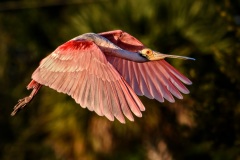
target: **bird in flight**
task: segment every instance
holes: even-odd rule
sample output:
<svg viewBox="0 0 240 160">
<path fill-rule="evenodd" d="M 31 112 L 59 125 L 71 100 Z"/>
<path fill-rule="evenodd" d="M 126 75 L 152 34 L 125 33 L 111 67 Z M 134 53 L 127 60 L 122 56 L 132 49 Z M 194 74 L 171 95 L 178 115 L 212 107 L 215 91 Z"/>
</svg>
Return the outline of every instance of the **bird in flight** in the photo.
<svg viewBox="0 0 240 160">
<path fill-rule="evenodd" d="M 189 85 L 193 83 L 167 62 L 164 60 L 165 58 L 194 59 L 189 57 L 163 54 L 145 47 L 141 42 L 131 35 L 121 30 L 116 30 L 100 33 L 89 33 L 83 34 L 72 39 L 61 45 L 49 55 L 43 59 L 38 67 L 32 75 L 32 81 L 28 84 L 27 89 L 32 89 L 31 95 L 19 100 L 11 114 L 13 116 L 21 109 L 25 107 L 34 97 L 43 85 L 58 91 L 69 95 L 81 106 L 95 112 L 101 116 L 106 116 L 109 120 L 114 121 L 114 117 L 122 123 L 125 123 L 125 117 L 131 121 L 134 120 L 133 114 L 139 117 L 143 116 L 141 112 L 145 110 L 144 106 L 137 95 L 141 96 L 145 96 L 151 99 L 155 99 L 163 103 L 165 99 L 170 102 L 174 102 L 174 96 L 179 99 L 183 98 L 182 93 L 186 94 L 190 93 L 184 84 Z"/>
</svg>

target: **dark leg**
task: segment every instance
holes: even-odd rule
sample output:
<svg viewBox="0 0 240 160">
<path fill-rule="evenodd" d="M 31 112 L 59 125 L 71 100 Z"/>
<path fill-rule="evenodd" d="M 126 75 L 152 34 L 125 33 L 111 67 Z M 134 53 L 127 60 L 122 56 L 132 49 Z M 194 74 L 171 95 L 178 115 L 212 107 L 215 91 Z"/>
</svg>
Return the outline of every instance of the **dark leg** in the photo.
<svg viewBox="0 0 240 160">
<path fill-rule="evenodd" d="M 19 111 L 25 107 L 33 98 L 39 90 L 40 89 L 42 85 L 33 80 L 32 80 L 27 87 L 27 89 L 33 89 L 30 95 L 22 99 L 18 100 L 18 103 L 14 106 L 13 110 L 14 109 L 12 113 L 11 112 L 11 116 L 13 116 Z"/>
</svg>

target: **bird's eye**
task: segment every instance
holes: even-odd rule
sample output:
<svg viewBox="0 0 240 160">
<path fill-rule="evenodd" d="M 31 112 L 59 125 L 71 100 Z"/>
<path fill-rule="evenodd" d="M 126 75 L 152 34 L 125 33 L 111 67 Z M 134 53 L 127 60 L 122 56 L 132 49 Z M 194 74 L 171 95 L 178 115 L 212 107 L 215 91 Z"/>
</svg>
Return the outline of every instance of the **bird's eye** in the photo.
<svg viewBox="0 0 240 160">
<path fill-rule="evenodd" d="M 151 54 L 151 50 L 147 50 L 146 53 L 147 55 Z"/>
</svg>

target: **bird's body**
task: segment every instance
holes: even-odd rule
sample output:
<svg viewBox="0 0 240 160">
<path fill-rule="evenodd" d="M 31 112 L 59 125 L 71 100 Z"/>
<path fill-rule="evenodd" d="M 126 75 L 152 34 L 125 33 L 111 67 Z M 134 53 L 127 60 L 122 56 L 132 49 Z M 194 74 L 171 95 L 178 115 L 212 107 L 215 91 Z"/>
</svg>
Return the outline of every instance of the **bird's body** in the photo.
<svg viewBox="0 0 240 160">
<path fill-rule="evenodd" d="M 191 81 L 180 73 L 164 60 L 165 57 L 187 59 L 192 59 L 187 57 L 162 54 L 151 50 L 145 47 L 139 40 L 127 33 L 120 30 L 116 30 L 97 34 L 93 33 L 87 33 L 74 38 L 63 44 L 41 61 L 39 67 L 33 72 L 32 79 L 27 88 L 33 90 L 29 97 L 19 100 L 18 104 L 14 107 L 13 115 L 31 101 L 42 85 L 48 86 L 51 88 L 69 95 L 84 108 L 87 107 L 89 110 L 94 111 L 100 116 L 104 116 L 113 121 L 115 116 L 120 122 L 125 123 L 124 114 L 129 120 L 134 121 L 132 113 L 139 117 L 143 115 L 140 113 L 146 109 L 136 95 L 144 95 L 151 99 L 156 99 L 162 103 L 166 98 L 169 102 L 174 102 L 173 94 L 177 98 L 182 99 L 181 92 L 185 94 L 190 93 L 183 83 L 190 85 Z"/>
</svg>

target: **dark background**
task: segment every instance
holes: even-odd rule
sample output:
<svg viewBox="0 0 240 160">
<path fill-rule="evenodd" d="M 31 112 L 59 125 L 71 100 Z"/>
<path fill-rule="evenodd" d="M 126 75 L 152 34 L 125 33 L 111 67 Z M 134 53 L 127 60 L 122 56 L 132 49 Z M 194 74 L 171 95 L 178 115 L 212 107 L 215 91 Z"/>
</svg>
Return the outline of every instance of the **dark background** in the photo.
<svg viewBox="0 0 240 160">
<path fill-rule="evenodd" d="M 15 159 L 22 160 L 42 159 L 47 160 L 58 159 L 62 160 L 75 159 L 137 160 L 146 159 L 153 160 L 157 159 L 168 160 L 174 159 L 215 160 L 240 160 L 240 70 L 240 2 L 236 0 L 170 0 L 137 0 L 94 0 L 69 1 L 53 0 L 29 1 L 25 0 L 13 1 L 0 0 L 0 122 L 0 159 L 5 160 Z M 88 32 L 101 32 L 115 29 L 121 29 L 135 36 L 147 46 L 153 49 L 165 53 L 194 57 L 197 61 L 167 60 L 174 66 L 192 80 L 193 85 L 187 87 L 192 92 L 188 95 L 184 95 L 184 100 L 178 100 L 173 104 L 166 102 L 160 103 L 155 100 L 150 100 L 144 97 L 140 97 L 146 107 L 142 118 L 136 118 L 134 123 L 128 121 L 124 126 L 117 121 L 111 122 L 104 117 L 99 117 L 94 113 L 80 107 L 74 100 L 47 87 L 43 87 L 34 100 L 22 111 L 14 117 L 9 116 L 18 99 L 30 94 L 25 87 L 30 81 L 32 73 L 38 65 L 41 59 L 53 51 L 57 46 L 78 35 Z"/>
</svg>

